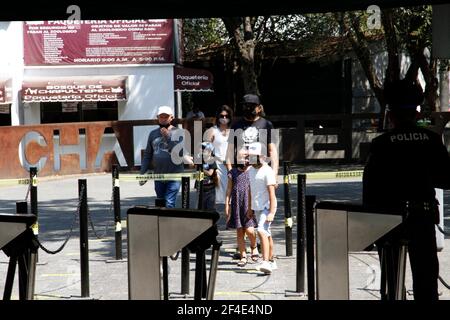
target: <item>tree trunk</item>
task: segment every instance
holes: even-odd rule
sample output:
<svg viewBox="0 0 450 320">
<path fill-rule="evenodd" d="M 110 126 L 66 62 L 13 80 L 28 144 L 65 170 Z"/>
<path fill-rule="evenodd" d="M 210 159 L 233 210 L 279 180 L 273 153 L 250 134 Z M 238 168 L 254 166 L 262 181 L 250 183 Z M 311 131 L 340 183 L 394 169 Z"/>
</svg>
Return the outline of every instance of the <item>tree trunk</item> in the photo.
<svg viewBox="0 0 450 320">
<path fill-rule="evenodd" d="M 255 55 L 256 41 L 253 30 L 253 23 L 254 18 L 249 17 L 239 18 L 227 18 L 222 18 L 229 35 L 233 40 L 236 49 L 236 53 L 238 57 L 244 86 L 245 93 L 259 94 L 258 82 L 257 81 L 257 75 L 255 69 Z"/>
<path fill-rule="evenodd" d="M 440 106 L 440 110 L 441 112 L 445 112 L 449 111 L 449 78 L 448 74 L 449 70 L 449 61 L 445 59 L 441 59 L 440 62 L 440 92 L 439 96 Z"/>
</svg>

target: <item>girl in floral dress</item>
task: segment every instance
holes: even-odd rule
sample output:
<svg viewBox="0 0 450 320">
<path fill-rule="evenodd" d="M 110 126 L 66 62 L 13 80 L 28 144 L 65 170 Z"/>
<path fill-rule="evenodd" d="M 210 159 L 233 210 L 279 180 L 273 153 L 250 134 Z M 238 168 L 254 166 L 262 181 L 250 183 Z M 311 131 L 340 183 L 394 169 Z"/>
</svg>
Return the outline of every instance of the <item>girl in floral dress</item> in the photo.
<svg viewBox="0 0 450 320">
<path fill-rule="evenodd" d="M 227 223 L 227 228 L 232 229 L 236 229 L 237 242 L 240 259 L 237 266 L 244 267 L 247 263 L 247 255 L 245 241 L 245 234 L 250 239 L 251 259 L 256 262 L 259 257 L 257 246 L 255 228 L 257 225 L 256 217 L 248 218 L 247 213 L 249 205 L 249 193 L 250 181 L 248 172 L 249 166 L 243 165 L 239 165 L 232 168 L 228 174 L 228 180 L 225 204 L 225 212 Z"/>
</svg>

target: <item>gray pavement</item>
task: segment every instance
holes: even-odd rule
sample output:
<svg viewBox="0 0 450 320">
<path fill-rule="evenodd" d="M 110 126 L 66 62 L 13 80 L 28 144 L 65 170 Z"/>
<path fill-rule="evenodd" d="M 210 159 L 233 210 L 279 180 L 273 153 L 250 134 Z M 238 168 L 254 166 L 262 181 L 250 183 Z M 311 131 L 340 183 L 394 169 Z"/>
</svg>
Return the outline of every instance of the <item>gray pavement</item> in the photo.
<svg viewBox="0 0 450 320">
<path fill-rule="evenodd" d="M 58 248 L 66 238 L 75 217 L 78 195 L 78 179 L 86 177 L 89 209 L 96 232 L 89 228 L 89 248 L 90 298 L 102 300 L 128 300 L 127 261 L 115 261 L 113 219 L 111 200 L 111 176 L 107 174 L 94 174 L 86 176 L 40 178 L 38 186 L 39 216 L 39 238 L 45 247 L 51 250 Z M 262 275 L 255 270 L 255 264 L 248 264 L 243 268 L 237 267 L 233 255 L 235 251 L 235 230 L 225 230 L 223 216 L 219 222 L 219 237 L 223 244 L 220 255 L 215 294 L 216 300 L 306 300 L 307 296 L 291 294 L 296 290 L 296 256 L 296 228 L 294 223 L 293 236 L 293 256 L 287 257 L 285 247 L 283 186 L 277 189 L 278 209 L 273 231 L 278 268 L 271 276 Z M 57 255 L 50 255 L 40 250 L 36 276 L 35 299 L 44 300 L 81 299 L 79 232 L 77 223 L 65 248 Z M 350 277 L 350 298 L 357 300 L 379 300 L 379 285 L 380 273 L 377 252 L 356 252 L 349 255 Z M 316 195 L 319 200 L 338 200 L 361 201 L 361 182 L 357 180 L 339 181 L 335 180 L 321 181 L 316 180 L 307 182 L 307 194 Z M 137 182 L 120 182 L 122 218 L 125 223 L 127 209 L 135 205 L 150 205 L 154 203 L 155 194 L 152 181 L 140 187 Z M 27 186 L 15 186 L 11 187 L 0 187 L 0 212 L 11 213 L 15 212 L 15 201 L 24 201 L 27 191 Z M 180 295 L 181 281 L 180 277 L 181 259 L 173 261 L 169 259 L 169 285 L 170 299 L 185 299 Z M 439 252 L 441 276 L 450 283 L 450 240 L 446 237 L 444 251 Z M 0 256 L 0 287 L 3 291 L 9 258 L 2 252 Z M 194 284 L 195 255 L 191 254 L 190 292 L 193 296 Z M 292 208 L 294 219 L 297 211 L 296 185 L 291 185 Z M 440 284 L 441 299 L 450 300 L 450 291 Z M 127 258 L 126 225 L 124 222 L 123 239 L 123 257 Z M 410 269 L 408 264 L 406 283 L 407 290 L 412 290 Z M 195 207 L 196 193 L 191 185 L 191 207 Z M 447 229 L 450 226 L 450 209 L 445 212 Z M 16 277 L 13 299 L 18 299 L 17 281 Z M 317 171 L 317 166 L 309 166 L 304 172 Z M 446 203 L 450 203 L 450 192 L 445 192 Z M 343 169 L 338 167 L 327 167 L 327 171 Z M 207 251 L 207 263 L 210 257 Z M 408 294 L 408 299 L 412 299 L 412 295 Z"/>
</svg>

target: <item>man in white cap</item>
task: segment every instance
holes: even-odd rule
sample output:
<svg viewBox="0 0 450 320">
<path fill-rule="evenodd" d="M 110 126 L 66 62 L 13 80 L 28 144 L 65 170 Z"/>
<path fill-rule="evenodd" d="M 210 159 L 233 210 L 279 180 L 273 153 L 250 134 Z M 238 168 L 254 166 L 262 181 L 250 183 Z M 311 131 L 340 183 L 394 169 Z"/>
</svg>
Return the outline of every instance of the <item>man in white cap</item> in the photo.
<svg viewBox="0 0 450 320">
<path fill-rule="evenodd" d="M 176 145 L 183 142 L 182 135 L 174 134 L 179 129 L 171 124 L 174 118 L 172 108 L 168 106 L 159 106 L 157 113 L 157 119 L 160 127 L 150 132 L 141 166 L 140 174 L 145 174 L 149 169 L 151 164 L 153 165 L 154 173 L 158 174 L 171 173 L 180 173 L 184 171 L 184 167 L 183 163 L 175 164 L 172 159 L 172 151 Z M 171 208 L 175 206 L 177 194 L 180 188 L 181 182 L 176 180 L 170 181 L 155 180 L 155 191 L 158 198 L 166 199 L 166 207 Z M 142 186 L 147 181 L 143 180 L 139 182 Z"/>
</svg>

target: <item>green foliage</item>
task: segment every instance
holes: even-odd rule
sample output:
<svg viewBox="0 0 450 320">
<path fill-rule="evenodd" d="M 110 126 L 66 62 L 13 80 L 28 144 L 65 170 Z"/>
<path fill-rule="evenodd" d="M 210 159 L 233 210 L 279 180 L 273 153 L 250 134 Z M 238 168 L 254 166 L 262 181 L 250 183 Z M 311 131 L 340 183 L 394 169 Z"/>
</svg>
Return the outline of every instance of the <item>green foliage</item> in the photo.
<svg viewBox="0 0 450 320">
<path fill-rule="evenodd" d="M 200 19 L 183 19 L 183 42 L 186 55 L 189 56 L 195 55 L 196 49 L 224 45 L 228 40 L 228 36 L 224 26 L 222 20 L 218 18 L 204 18 Z"/>
</svg>

